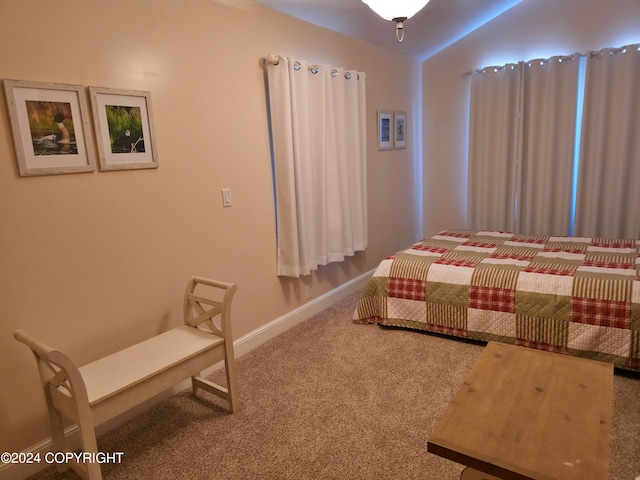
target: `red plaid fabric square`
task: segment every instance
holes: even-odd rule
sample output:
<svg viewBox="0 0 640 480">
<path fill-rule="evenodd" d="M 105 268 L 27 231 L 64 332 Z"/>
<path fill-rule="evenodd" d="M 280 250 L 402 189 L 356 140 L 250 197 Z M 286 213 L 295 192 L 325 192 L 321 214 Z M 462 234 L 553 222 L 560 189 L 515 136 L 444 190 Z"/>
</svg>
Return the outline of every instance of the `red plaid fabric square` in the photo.
<svg viewBox="0 0 640 480">
<path fill-rule="evenodd" d="M 466 238 L 470 238 L 472 235 L 469 233 L 456 232 L 448 231 L 443 231 L 438 234 L 438 236 L 446 236 L 456 238 L 462 238 L 460 239 Z"/>
<path fill-rule="evenodd" d="M 388 283 L 389 296 L 392 297 L 406 299 L 410 300 L 425 301 L 425 280 L 410 279 L 395 277 L 390 277 Z"/>
<path fill-rule="evenodd" d="M 501 244 L 502 240 L 497 241 L 485 240 L 470 240 L 462 244 L 465 246 L 477 247 L 484 248 L 495 248 Z"/>
<path fill-rule="evenodd" d="M 631 303 L 623 301 L 605 300 L 600 299 L 572 297 L 571 302 L 572 310 L 571 317 L 571 321 L 579 323 L 624 329 L 631 329 Z"/>
<path fill-rule="evenodd" d="M 525 261 L 529 261 L 535 256 L 535 252 L 533 252 L 529 255 L 512 254 L 499 252 L 495 252 L 489 256 L 489 258 L 496 259 L 508 260 Z"/>
<path fill-rule="evenodd" d="M 469 308 L 498 311 L 502 312 L 515 313 L 515 290 L 511 289 L 498 288 L 476 285 L 471 285 L 469 292 Z"/>
<path fill-rule="evenodd" d="M 435 263 L 444 265 L 448 265 L 460 267 L 469 267 L 473 268 L 477 265 L 476 261 L 462 259 L 454 257 L 452 258 L 446 258 L 445 257 L 438 259 Z"/>
<path fill-rule="evenodd" d="M 415 244 L 412 248 L 413 250 L 430 252 L 433 253 L 443 254 L 447 252 L 449 250 L 446 248 L 438 247 L 420 244 L 416 245 Z"/>
<path fill-rule="evenodd" d="M 635 264 L 630 260 L 625 261 L 623 258 L 621 262 L 609 262 L 605 261 L 585 260 L 584 262 L 584 266 L 593 267 L 603 268 L 620 269 L 635 269 Z"/>
<path fill-rule="evenodd" d="M 521 346 L 557 353 L 566 354 L 568 349 L 566 346 L 556 345 L 551 344 L 544 342 L 529 340 L 521 338 L 517 338 L 516 341 L 516 345 Z"/>
<path fill-rule="evenodd" d="M 448 326 L 437 324 L 428 323 L 428 331 L 439 333 L 445 335 L 449 335 L 461 337 L 468 337 L 468 331 L 464 329 Z"/>
<path fill-rule="evenodd" d="M 592 246 L 610 248 L 635 248 L 635 241 L 631 240 L 616 239 L 612 239 L 594 238 L 591 243 Z"/>
<path fill-rule="evenodd" d="M 543 245 L 547 242 L 548 238 L 549 237 L 521 234 L 516 234 L 509 240 L 512 242 Z"/>
</svg>

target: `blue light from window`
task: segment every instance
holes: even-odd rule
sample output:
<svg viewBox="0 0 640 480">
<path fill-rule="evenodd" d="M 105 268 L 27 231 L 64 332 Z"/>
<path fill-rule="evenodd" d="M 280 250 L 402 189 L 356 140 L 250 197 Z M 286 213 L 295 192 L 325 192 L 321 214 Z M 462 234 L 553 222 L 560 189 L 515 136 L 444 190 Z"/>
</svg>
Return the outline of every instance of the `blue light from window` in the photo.
<svg viewBox="0 0 640 480">
<path fill-rule="evenodd" d="M 582 125 L 584 102 L 586 70 L 586 57 L 582 56 L 579 59 L 578 87 L 577 92 L 576 121 L 573 170 L 570 220 L 569 235 L 573 235 L 574 231 L 575 212 L 576 208 L 579 171 Z"/>
</svg>

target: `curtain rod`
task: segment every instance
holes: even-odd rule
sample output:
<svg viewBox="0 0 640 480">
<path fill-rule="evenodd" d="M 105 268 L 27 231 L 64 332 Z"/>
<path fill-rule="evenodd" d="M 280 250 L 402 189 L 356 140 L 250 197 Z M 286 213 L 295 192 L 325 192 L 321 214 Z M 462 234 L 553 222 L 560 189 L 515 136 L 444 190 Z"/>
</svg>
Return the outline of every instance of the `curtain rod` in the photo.
<svg viewBox="0 0 640 480">
<path fill-rule="evenodd" d="M 464 72 L 463 75 L 465 76 L 469 76 L 476 73 L 481 73 L 485 70 L 489 69 L 500 70 L 504 69 L 510 66 L 514 67 L 520 63 L 524 63 L 529 64 L 535 62 L 547 62 L 552 59 L 557 58 L 563 60 L 572 60 L 576 57 L 581 57 L 587 55 L 580 53 L 575 53 L 570 55 L 558 56 L 550 57 L 545 59 L 539 58 L 526 61 L 519 61 L 515 63 L 509 63 L 499 66 L 487 66 L 480 68 Z"/>
<path fill-rule="evenodd" d="M 264 65 L 279 65 L 279 55 L 270 54 L 262 58 Z M 307 68 L 309 68 L 310 73 L 317 74 L 319 70 L 319 65 L 311 65 Z M 348 80 L 352 78 L 352 73 L 346 70 L 343 77 Z M 294 70 L 301 70 L 301 64 L 297 60 L 294 64 Z M 331 77 L 337 77 L 338 73 L 338 70 L 332 68 L 331 73 Z M 363 72 L 357 72 L 357 79 L 360 79 Z"/>
<path fill-rule="evenodd" d="M 572 59 L 576 57 L 587 57 L 602 56 L 606 50 L 610 54 L 623 53 L 630 48 L 636 48 L 640 53 L 640 44 L 631 44 L 615 48 L 610 47 L 595 51 L 579 52 L 569 55 L 563 55 L 555 56 L 544 59 L 533 59 L 526 61 L 521 61 L 524 63 L 529 63 L 539 61 L 548 61 L 555 58 L 566 59 Z M 463 76 L 469 76 L 473 74 L 481 72 L 486 69 L 502 69 L 512 65 L 516 65 L 521 62 L 514 63 L 509 63 L 499 66 L 488 66 L 463 72 Z"/>
<path fill-rule="evenodd" d="M 270 64 L 273 65 L 278 65 L 279 63 L 279 59 L 277 55 L 270 54 L 264 57 L 263 58 L 263 63 L 266 65 Z"/>
</svg>

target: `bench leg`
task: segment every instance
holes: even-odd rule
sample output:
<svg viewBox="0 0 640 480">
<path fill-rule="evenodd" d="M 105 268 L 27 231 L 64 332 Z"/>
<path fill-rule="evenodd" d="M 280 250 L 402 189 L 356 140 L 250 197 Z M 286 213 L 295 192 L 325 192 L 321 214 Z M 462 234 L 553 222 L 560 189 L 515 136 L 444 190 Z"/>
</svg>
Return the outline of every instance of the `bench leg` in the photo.
<svg viewBox="0 0 640 480">
<path fill-rule="evenodd" d="M 198 390 L 202 389 L 219 397 L 229 402 L 231 413 L 236 411 L 238 407 L 237 402 L 234 397 L 231 396 L 229 389 L 208 380 L 200 376 L 192 376 L 193 395 L 197 394 Z"/>
<path fill-rule="evenodd" d="M 97 453 L 98 450 L 94 427 L 92 422 L 88 424 L 81 419 L 78 426 L 81 442 L 83 452 Z M 94 462 L 87 462 L 82 465 L 86 468 L 86 472 L 89 480 L 102 480 L 101 469 L 100 463 Z"/>
<path fill-rule="evenodd" d="M 61 397 L 65 400 L 66 405 L 63 409 L 72 407 L 75 411 L 67 415 L 77 426 L 80 439 L 82 452 L 97 453 L 98 450 L 92 414 L 88 403 L 82 402 L 77 396 L 73 397 L 59 396 L 57 401 L 62 402 Z M 56 403 L 51 399 L 52 391 L 47 389 L 47 399 L 52 435 L 53 451 L 58 452 L 71 452 L 72 450 L 69 446 L 63 429 L 63 417 L 61 411 L 55 407 Z M 101 467 L 100 463 L 89 461 L 78 461 L 71 459 L 67 464 L 57 464 L 57 471 L 64 471 L 71 468 L 83 478 L 89 480 L 102 480 Z"/>
<path fill-rule="evenodd" d="M 81 443 L 81 450 L 88 453 L 97 454 L 98 450 L 93 417 L 90 406 L 86 397 L 86 392 L 82 391 L 82 395 L 76 394 L 73 399 L 75 406 L 76 425 L 77 425 Z M 101 467 L 100 463 L 91 461 L 81 462 L 72 461 L 70 465 L 73 469 L 83 477 L 89 480 L 102 480 Z"/>
<path fill-rule="evenodd" d="M 64 432 L 63 421 L 62 416 L 58 410 L 53 406 L 47 389 L 47 406 L 51 430 L 52 446 L 54 452 L 61 452 L 65 450 L 66 440 Z M 68 464 L 62 464 L 58 463 L 55 468 L 59 472 L 63 472 L 69 469 Z"/>
<path fill-rule="evenodd" d="M 224 361 L 227 387 L 216 384 L 206 379 L 199 375 L 191 377 L 192 389 L 193 394 L 197 395 L 199 388 L 216 395 L 228 401 L 231 412 L 234 413 L 239 410 L 240 406 L 238 395 L 238 389 L 233 351 Z"/>
<path fill-rule="evenodd" d="M 234 354 L 232 346 L 228 346 L 230 342 L 225 345 L 226 360 L 225 358 L 225 368 L 229 398 L 230 408 L 233 413 L 239 410 L 240 404 L 238 394 L 237 375 L 236 371 Z"/>
</svg>

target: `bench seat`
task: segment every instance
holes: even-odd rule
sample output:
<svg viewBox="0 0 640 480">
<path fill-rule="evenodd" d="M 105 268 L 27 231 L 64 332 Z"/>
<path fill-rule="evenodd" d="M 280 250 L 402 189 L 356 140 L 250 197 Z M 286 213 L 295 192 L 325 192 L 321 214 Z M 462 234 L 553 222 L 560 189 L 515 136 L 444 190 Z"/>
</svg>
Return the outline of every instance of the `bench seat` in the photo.
<svg viewBox="0 0 640 480">
<path fill-rule="evenodd" d="M 122 392 L 189 360 L 224 342 L 224 338 L 196 328 L 185 325 L 173 329 L 78 368 L 84 380 L 90 406 L 96 404 Z"/>
<path fill-rule="evenodd" d="M 23 330 L 14 332 L 15 338 L 30 347 L 36 358 L 48 408 L 54 450 L 62 452 L 69 451 L 63 428 L 63 417 L 75 422 L 79 431 L 83 451 L 98 453 L 94 427 L 125 412 L 190 377 L 194 394 L 201 388 L 228 401 L 231 411 L 235 412 L 239 407 L 230 318 L 231 301 L 236 290 L 236 285 L 193 276 L 187 286 L 184 298 L 184 325 L 175 328 L 80 367 L 61 351 L 50 347 Z M 69 461 L 69 466 L 84 478 L 98 480 L 102 478 L 100 464 Z M 225 369 L 226 386 L 216 384 L 202 377 L 201 371 L 223 360 Z"/>
</svg>

